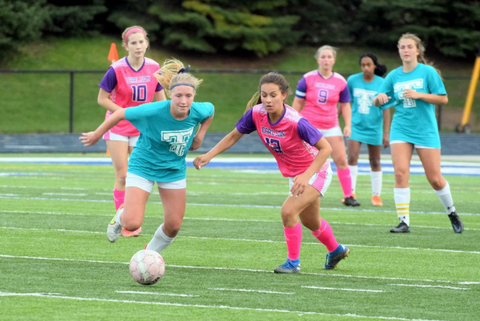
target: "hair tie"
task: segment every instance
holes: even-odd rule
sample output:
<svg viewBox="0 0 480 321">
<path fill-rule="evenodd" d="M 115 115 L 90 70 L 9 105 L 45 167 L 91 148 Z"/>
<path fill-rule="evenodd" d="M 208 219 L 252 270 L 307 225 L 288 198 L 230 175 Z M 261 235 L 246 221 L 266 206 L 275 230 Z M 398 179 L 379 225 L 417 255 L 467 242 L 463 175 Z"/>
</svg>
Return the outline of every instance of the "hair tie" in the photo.
<svg viewBox="0 0 480 321">
<path fill-rule="evenodd" d="M 184 73 L 189 71 L 190 67 L 190 65 L 189 65 L 185 68 L 182 67 L 177 73 L 178 74 Z"/>
</svg>

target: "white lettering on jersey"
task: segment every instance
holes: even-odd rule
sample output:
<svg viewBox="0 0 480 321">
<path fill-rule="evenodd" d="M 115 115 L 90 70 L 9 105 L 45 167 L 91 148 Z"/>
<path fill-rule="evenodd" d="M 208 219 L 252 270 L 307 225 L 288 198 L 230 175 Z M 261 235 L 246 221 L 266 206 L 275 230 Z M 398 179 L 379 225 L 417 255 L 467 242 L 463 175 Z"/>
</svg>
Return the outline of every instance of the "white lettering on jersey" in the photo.
<svg viewBox="0 0 480 321">
<path fill-rule="evenodd" d="M 366 90 L 364 89 L 354 88 L 353 96 L 357 99 L 358 105 L 358 112 L 362 114 L 369 114 L 370 110 L 370 108 L 372 105 L 372 99 L 376 92 L 374 91 Z"/>
<path fill-rule="evenodd" d="M 416 103 L 415 99 L 408 98 L 404 98 L 403 90 L 406 89 L 423 89 L 423 84 L 424 80 L 421 78 L 422 79 L 417 79 L 404 82 L 396 83 L 394 86 L 394 92 L 398 94 L 398 98 L 403 101 L 404 108 L 409 108 L 416 107 Z"/>
<path fill-rule="evenodd" d="M 186 147 L 189 140 L 193 133 L 194 127 L 185 130 L 173 131 L 161 131 L 161 140 L 169 143 L 170 147 L 169 152 L 173 152 L 179 156 L 183 156 L 186 151 Z"/>
</svg>

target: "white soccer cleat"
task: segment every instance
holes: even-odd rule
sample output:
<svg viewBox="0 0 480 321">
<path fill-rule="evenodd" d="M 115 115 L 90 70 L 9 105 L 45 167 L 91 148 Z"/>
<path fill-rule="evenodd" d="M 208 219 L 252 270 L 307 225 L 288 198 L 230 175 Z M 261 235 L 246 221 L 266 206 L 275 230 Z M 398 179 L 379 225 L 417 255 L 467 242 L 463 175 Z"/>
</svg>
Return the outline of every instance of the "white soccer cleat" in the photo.
<svg viewBox="0 0 480 321">
<path fill-rule="evenodd" d="M 121 234 L 122 230 L 122 226 L 120 222 L 120 219 L 118 219 L 118 222 L 116 221 L 117 213 L 109 224 L 107 228 L 107 237 L 109 241 L 113 243 L 117 241 Z M 123 213 L 123 206 L 118 212 L 122 211 Z M 119 214 L 118 217 L 120 217 Z"/>
</svg>

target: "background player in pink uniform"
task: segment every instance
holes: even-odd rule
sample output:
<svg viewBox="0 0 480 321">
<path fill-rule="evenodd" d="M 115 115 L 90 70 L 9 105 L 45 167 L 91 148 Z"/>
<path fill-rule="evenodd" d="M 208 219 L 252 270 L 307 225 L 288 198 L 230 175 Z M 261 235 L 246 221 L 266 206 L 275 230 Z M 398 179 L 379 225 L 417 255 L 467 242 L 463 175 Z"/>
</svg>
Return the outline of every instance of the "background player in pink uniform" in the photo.
<svg viewBox="0 0 480 321">
<path fill-rule="evenodd" d="M 336 57 L 336 48 L 326 45 L 318 49 L 315 55 L 319 68 L 316 70 L 306 73 L 298 83 L 292 107 L 298 111 L 313 125 L 320 131 L 330 144 L 332 148 L 332 152 L 331 156 L 337 168 L 337 173 L 344 195 L 344 204 L 348 206 L 358 206 L 361 204 L 352 196 L 350 170 L 347 163 L 344 139 L 343 135 L 348 138 L 351 132 L 351 117 L 350 96 L 346 80 L 339 74 L 333 71 L 333 67 Z M 343 133 L 339 126 L 337 106 L 338 104 L 345 122 Z"/>
<path fill-rule="evenodd" d="M 131 107 L 146 103 L 153 102 L 155 97 L 157 101 L 166 99 L 163 89 L 153 74 L 160 69 L 160 65 L 153 60 L 145 57 L 145 53 L 149 45 L 146 31 L 141 26 L 133 26 L 125 29 L 122 35 L 123 47 L 128 51 L 128 56 L 123 58 L 116 62 L 110 67 L 99 85 L 98 103 L 107 110 L 105 120 L 118 109 Z M 139 136 L 140 132 L 127 120 L 122 120 L 102 137 L 106 140 L 107 147 L 110 153 L 115 172 L 115 181 L 113 194 L 116 211 L 124 203 L 125 193 L 125 182 L 128 165 L 128 159 Z M 121 235 L 128 236 L 138 236 L 141 231 L 141 226 L 138 230 L 131 232 L 124 230 Z"/>
<path fill-rule="evenodd" d="M 294 109 L 284 104 L 289 88 L 288 84 L 283 76 L 276 73 L 269 73 L 261 78 L 259 88 L 260 97 L 256 93 L 249 103 L 246 112 L 236 125 L 235 129 L 221 140 L 218 144 L 207 153 L 198 157 L 194 161 L 194 166 L 198 169 L 208 164 L 212 158 L 233 146 L 244 134 L 248 134 L 256 130 L 263 143 L 276 159 L 281 173 L 290 180 L 290 195 L 282 205 L 281 214 L 288 253 L 288 257 L 285 263 L 274 269 L 274 273 L 298 273 L 300 269 L 300 251 L 302 235 L 302 227 L 298 219 L 326 247 L 328 251 L 324 269 L 334 269 L 340 260 L 349 255 L 349 248 L 337 243 L 330 225 L 319 216 L 320 202 L 320 196 L 324 195 L 331 181 L 332 174 L 328 160 L 331 150 L 329 143 L 318 130 L 314 127 Z"/>
</svg>

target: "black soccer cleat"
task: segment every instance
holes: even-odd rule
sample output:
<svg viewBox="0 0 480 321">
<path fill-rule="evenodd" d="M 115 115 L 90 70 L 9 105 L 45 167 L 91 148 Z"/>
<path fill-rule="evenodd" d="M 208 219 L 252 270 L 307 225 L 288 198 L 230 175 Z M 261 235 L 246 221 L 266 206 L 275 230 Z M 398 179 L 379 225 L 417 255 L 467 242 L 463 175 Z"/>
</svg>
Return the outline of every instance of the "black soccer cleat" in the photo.
<svg viewBox="0 0 480 321">
<path fill-rule="evenodd" d="M 352 196 L 349 197 L 344 199 L 344 203 L 346 206 L 350 206 L 354 207 L 362 205 L 359 203 L 361 202 L 359 202 Z"/>
<path fill-rule="evenodd" d="M 390 232 L 393 233 L 410 233 L 410 230 L 408 225 L 403 221 L 401 221 L 399 225 L 397 227 L 390 229 Z"/>
<path fill-rule="evenodd" d="M 452 213 L 448 215 L 449 218 L 451 222 L 453 229 L 455 233 L 462 233 L 464 229 L 463 223 L 456 212 L 452 212 Z"/>
</svg>

